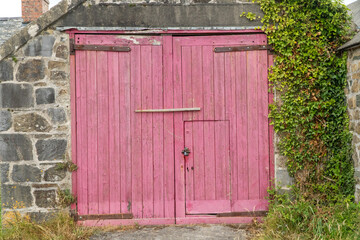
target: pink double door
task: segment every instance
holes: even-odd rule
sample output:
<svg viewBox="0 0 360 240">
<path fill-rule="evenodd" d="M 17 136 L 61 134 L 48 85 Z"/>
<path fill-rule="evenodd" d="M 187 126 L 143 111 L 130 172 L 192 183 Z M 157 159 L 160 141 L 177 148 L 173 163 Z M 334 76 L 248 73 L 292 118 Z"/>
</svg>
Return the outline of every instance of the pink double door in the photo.
<svg viewBox="0 0 360 240">
<path fill-rule="evenodd" d="M 77 195 L 77 210 L 79 215 L 96 215 L 127 214 L 135 219 L 168 219 L 172 221 L 189 217 L 237 212 L 267 210 L 266 196 L 269 185 L 269 162 L 268 87 L 267 78 L 268 58 L 267 51 L 260 50 L 248 51 L 213 51 L 217 47 L 266 44 L 266 36 L 262 34 L 246 35 L 182 36 L 88 35 L 75 35 L 75 44 L 86 45 L 129 47 L 125 52 L 103 48 L 96 50 L 77 50 L 75 55 L 76 71 L 76 160 L 78 167 L 74 189 Z"/>
</svg>

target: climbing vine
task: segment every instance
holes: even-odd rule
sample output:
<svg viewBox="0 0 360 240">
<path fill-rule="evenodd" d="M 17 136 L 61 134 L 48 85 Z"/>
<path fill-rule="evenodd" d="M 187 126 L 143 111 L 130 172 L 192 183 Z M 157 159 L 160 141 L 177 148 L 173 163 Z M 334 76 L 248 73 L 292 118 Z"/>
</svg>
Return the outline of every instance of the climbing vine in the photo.
<svg viewBox="0 0 360 240">
<path fill-rule="evenodd" d="M 350 20 L 347 14 L 347 7 L 337 0 L 261 0 L 260 4 L 265 16 L 262 18 L 263 28 L 268 37 L 268 43 L 272 45 L 275 53 L 275 64 L 271 69 L 269 80 L 275 90 L 276 100 L 270 107 L 271 111 L 270 116 L 275 130 L 280 137 L 280 141 L 278 145 L 282 155 L 286 156 L 289 173 L 295 180 L 295 186 L 306 200 L 315 200 L 319 203 L 333 203 L 345 198 L 352 200 L 354 193 L 354 171 L 351 156 L 351 135 L 348 129 L 348 121 L 346 101 L 344 90 L 346 86 L 346 54 L 336 51 L 339 47 L 347 41 L 350 30 Z"/>
</svg>

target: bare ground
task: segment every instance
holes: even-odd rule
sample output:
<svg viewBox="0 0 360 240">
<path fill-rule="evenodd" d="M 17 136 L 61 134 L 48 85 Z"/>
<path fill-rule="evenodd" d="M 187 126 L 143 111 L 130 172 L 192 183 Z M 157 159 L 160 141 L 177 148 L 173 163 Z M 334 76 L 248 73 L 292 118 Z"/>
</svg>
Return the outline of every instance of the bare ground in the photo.
<svg viewBox="0 0 360 240">
<path fill-rule="evenodd" d="M 245 229 L 245 225 L 190 225 L 182 226 L 176 225 L 178 226 L 159 226 L 141 227 L 137 227 L 130 229 L 121 229 L 109 231 L 100 232 L 90 238 L 90 240 L 138 240 L 136 239 L 143 240 L 202 240 L 206 239 L 243 240 L 250 239 L 249 234 Z"/>
</svg>

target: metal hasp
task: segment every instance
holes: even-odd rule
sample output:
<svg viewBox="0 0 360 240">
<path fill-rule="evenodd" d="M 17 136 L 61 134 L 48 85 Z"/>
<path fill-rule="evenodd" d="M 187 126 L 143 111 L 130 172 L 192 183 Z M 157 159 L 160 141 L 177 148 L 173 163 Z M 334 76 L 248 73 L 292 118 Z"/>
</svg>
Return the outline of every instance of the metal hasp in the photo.
<svg viewBox="0 0 360 240">
<path fill-rule="evenodd" d="M 181 153 L 185 156 L 189 156 L 190 153 L 190 149 L 186 147 L 185 147 Z"/>
<path fill-rule="evenodd" d="M 272 47 L 269 45 L 246 45 L 244 46 L 225 47 L 215 47 L 214 50 L 215 53 L 229 52 L 244 51 L 262 50 L 272 50 Z"/>
<path fill-rule="evenodd" d="M 160 112 L 158 113 L 173 112 L 183 112 L 196 111 L 200 111 L 201 109 L 200 107 L 197 107 L 193 108 L 182 108 L 166 109 L 149 109 L 139 110 L 135 110 L 136 113 L 153 113 Z"/>
<path fill-rule="evenodd" d="M 75 54 L 75 50 L 95 51 L 103 51 L 122 52 L 130 52 L 132 48 L 128 47 L 115 46 L 97 45 L 78 45 L 74 44 L 74 41 L 70 41 L 70 54 L 73 55 Z"/>
</svg>

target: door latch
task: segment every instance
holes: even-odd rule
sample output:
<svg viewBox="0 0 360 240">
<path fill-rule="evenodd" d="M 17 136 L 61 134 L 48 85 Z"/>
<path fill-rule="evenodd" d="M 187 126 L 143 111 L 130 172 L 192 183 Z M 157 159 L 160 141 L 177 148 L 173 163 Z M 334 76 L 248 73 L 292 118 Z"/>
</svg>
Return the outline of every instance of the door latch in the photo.
<svg viewBox="0 0 360 240">
<path fill-rule="evenodd" d="M 190 151 L 189 148 L 185 147 L 182 152 L 183 155 L 185 156 L 189 156 Z"/>
</svg>

